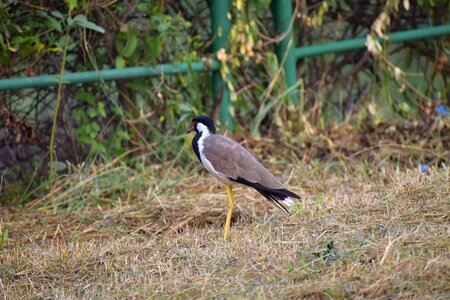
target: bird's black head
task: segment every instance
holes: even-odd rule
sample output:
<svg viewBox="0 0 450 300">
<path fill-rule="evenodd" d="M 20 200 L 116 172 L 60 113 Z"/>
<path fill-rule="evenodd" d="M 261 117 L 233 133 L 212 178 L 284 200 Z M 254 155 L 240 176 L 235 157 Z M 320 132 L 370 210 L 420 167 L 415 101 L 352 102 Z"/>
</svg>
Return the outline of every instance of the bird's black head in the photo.
<svg viewBox="0 0 450 300">
<path fill-rule="evenodd" d="M 198 133 L 199 132 L 203 131 L 205 126 L 209 131 L 210 133 L 215 134 L 216 130 L 214 122 L 210 117 L 206 116 L 197 116 L 192 119 L 192 126 L 188 129 L 188 133 L 194 131 Z M 199 124 L 205 125 L 203 126 L 199 126 Z"/>
</svg>

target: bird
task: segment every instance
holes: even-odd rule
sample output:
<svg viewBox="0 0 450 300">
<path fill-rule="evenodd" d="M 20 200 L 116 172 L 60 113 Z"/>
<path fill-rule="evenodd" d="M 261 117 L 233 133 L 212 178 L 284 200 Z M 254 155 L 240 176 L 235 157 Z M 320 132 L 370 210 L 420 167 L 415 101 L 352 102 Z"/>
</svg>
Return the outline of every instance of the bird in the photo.
<svg viewBox="0 0 450 300">
<path fill-rule="evenodd" d="M 294 204 L 295 199 L 300 199 L 300 196 L 293 192 L 288 190 L 255 156 L 240 144 L 230 138 L 216 134 L 216 129 L 214 121 L 208 116 L 197 116 L 192 119 L 192 124 L 187 133 L 196 132 L 192 142 L 192 148 L 195 154 L 206 170 L 222 182 L 226 184 L 226 188 L 228 199 L 228 209 L 224 232 L 224 238 L 226 241 L 230 233 L 231 219 L 234 200 L 233 195 L 232 185 L 240 184 L 255 189 L 271 203 L 283 211 L 288 215 L 290 215 L 288 208 Z"/>
</svg>

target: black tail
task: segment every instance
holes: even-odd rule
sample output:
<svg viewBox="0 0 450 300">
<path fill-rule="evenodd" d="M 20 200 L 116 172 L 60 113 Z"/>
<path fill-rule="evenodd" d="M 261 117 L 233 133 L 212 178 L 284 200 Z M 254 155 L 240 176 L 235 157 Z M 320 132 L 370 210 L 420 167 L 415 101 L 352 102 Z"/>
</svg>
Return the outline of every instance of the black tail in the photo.
<svg viewBox="0 0 450 300">
<path fill-rule="evenodd" d="M 300 196 L 286 189 L 274 189 L 268 188 L 258 183 L 253 183 L 238 176 L 237 180 L 230 178 L 229 179 L 235 182 L 240 183 L 255 189 L 262 195 L 271 203 L 277 207 L 284 211 L 289 215 L 290 215 L 289 211 L 280 202 L 284 200 L 289 197 L 300 199 Z"/>
</svg>

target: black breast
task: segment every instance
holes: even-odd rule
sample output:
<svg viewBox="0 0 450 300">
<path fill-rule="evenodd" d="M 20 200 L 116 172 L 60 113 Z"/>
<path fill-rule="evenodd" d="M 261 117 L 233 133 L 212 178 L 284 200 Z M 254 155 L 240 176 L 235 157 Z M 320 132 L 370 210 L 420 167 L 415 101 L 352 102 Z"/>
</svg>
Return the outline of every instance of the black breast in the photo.
<svg viewBox="0 0 450 300">
<path fill-rule="evenodd" d="M 198 158 L 200 162 L 202 162 L 200 156 L 199 148 L 198 146 L 198 142 L 201 136 L 201 134 L 199 131 L 195 136 L 192 141 L 192 147 L 194 152 Z"/>
</svg>

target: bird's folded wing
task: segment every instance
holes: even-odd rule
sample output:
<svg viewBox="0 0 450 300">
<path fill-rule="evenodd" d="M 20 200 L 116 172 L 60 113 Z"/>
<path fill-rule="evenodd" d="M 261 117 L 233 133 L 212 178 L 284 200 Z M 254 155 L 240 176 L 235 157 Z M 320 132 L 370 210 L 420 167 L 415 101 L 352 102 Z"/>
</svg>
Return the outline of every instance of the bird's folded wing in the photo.
<svg viewBox="0 0 450 300">
<path fill-rule="evenodd" d="M 268 170 L 247 150 L 238 143 L 226 137 L 217 135 L 212 135 L 204 140 L 204 144 L 203 153 L 213 166 L 215 170 L 234 180 L 241 178 L 252 183 L 257 183 L 269 189 L 285 189 L 282 183 Z"/>
</svg>

